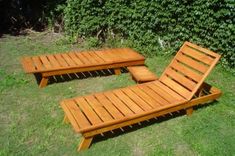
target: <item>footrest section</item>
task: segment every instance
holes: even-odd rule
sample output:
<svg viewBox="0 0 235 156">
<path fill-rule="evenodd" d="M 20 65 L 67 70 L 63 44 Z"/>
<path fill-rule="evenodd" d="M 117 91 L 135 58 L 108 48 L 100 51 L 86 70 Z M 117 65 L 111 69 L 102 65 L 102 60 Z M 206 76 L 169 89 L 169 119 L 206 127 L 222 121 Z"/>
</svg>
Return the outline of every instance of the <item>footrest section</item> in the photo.
<svg viewBox="0 0 235 156">
<path fill-rule="evenodd" d="M 129 66 L 131 67 L 127 67 L 127 68 L 132 76 L 132 77 L 137 83 L 141 83 L 146 82 L 153 81 L 158 79 L 158 77 L 153 73 L 145 66 Z"/>
</svg>

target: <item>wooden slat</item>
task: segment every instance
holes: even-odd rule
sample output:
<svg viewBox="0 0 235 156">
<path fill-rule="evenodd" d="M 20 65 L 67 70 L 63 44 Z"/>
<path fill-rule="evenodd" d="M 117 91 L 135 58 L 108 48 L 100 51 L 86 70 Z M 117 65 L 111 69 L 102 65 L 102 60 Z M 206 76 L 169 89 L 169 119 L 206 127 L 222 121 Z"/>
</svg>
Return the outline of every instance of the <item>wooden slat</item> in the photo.
<svg viewBox="0 0 235 156">
<path fill-rule="evenodd" d="M 22 61 L 23 66 L 26 71 L 29 72 L 35 71 L 35 67 L 31 58 L 29 57 L 25 57 Z"/>
<path fill-rule="evenodd" d="M 90 56 L 94 58 L 97 62 L 102 64 L 106 62 L 101 58 L 93 51 L 88 53 L 90 54 Z"/>
<path fill-rule="evenodd" d="M 106 62 L 106 60 L 97 54 L 100 52 L 94 51 L 93 50 L 94 55 L 95 55 L 102 60 L 104 61 L 102 62 Z"/>
<path fill-rule="evenodd" d="M 154 99 L 156 98 L 153 98 L 149 95 L 141 90 L 141 89 L 136 86 L 131 86 L 130 89 L 137 94 L 138 94 L 139 98 L 140 97 L 150 105 L 154 108 L 156 108 L 160 106 L 162 106 L 158 103 L 159 102 Z"/>
<path fill-rule="evenodd" d="M 122 114 L 126 115 L 124 116 L 129 116 L 133 114 L 134 114 L 123 102 L 119 99 L 111 92 L 104 92 L 104 94 L 109 100 L 111 102 L 117 107 L 115 108 L 119 108 L 117 109 L 122 112 Z"/>
<path fill-rule="evenodd" d="M 108 49 L 105 53 L 105 55 L 108 55 L 113 61 L 117 62 L 124 61 L 123 57 L 122 59 L 118 54 L 117 56 L 117 51 L 113 51 L 111 48 L 109 51 Z"/>
<path fill-rule="evenodd" d="M 158 104 L 162 106 L 168 104 L 166 103 L 162 103 L 162 101 L 157 97 L 160 95 L 157 94 L 151 89 L 144 85 L 139 85 L 138 88 L 139 88 L 144 92 L 153 98 Z"/>
<path fill-rule="evenodd" d="M 86 116 L 90 121 L 92 124 L 98 124 L 103 122 L 101 120 L 97 115 L 89 105 L 85 99 L 81 97 L 80 98 L 76 98 L 75 100 Z"/>
<path fill-rule="evenodd" d="M 188 46 L 198 50 L 202 52 L 215 58 L 216 57 L 220 57 L 220 55 L 214 52 L 199 46 L 191 43 L 190 42 L 186 42 L 186 46 L 187 44 Z"/>
<path fill-rule="evenodd" d="M 79 52 L 75 53 L 76 55 L 79 59 L 79 60 L 83 62 L 83 64 L 90 65 L 91 63 L 88 59 L 81 54 L 82 52 Z M 84 53 L 85 52 L 83 52 L 83 53 Z"/>
<path fill-rule="evenodd" d="M 190 94 L 191 92 L 186 89 L 182 86 L 174 81 L 168 77 L 167 76 L 163 76 L 161 80 L 161 82 L 162 82 L 166 85 L 170 87 L 170 88 L 174 90 L 179 94 L 186 98 L 186 99 L 192 94 Z"/>
<path fill-rule="evenodd" d="M 213 59 L 205 54 L 199 52 L 194 49 L 191 48 L 187 46 L 185 46 L 182 50 L 183 53 L 192 57 L 193 58 L 197 59 L 199 61 L 209 65 L 213 62 Z"/>
<path fill-rule="evenodd" d="M 128 60 L 132 60 L 134 58 L 141 58 L 137 53 L 132 50 L 128 48 L 121 48 L 123 49 L 119 49 L 119 54 L 122 56 L 126 56 L 124 57 Z"/>
<path fill-rule="evenodd" d="M 121 58 L 121 59 L 126 60 L 133 60 L 135 58 L 140 58 L 141 59 L 140 55 L 139 55 L 135 52 L 132 50 L 128 48 L 120 48 L 118 49 L 113 49 L 115 50 L 114 54 L 115 54 Z"/>
<path fill-rule="evenodd" d="M 33 58 L 32 56 L 32 59 L 38 71 L 39 70 L 43 70 L 45 68 L 42 63 L 39 57 L 38 56 L 34 56 Z"/>
<path fill-rule="evenodd" d="M 76 101 L 70 100 L 69 100 L 65 102 L 72 115 L 73 115 L 76 121 L 80 128 L 84 128 L 89 126 L 91 125 L 87 119 L 81 111 L 80 109 L 75 102 Z"/>
<path fill-rule="evenodd" d="M 176 99 L 178 100 L 182 100 L 183 98 L 183 97 L 167 86 L 159 81 L 154 81 L 153 83 L 159 87 L 163 90 L 170 94 L 172 96 Z"/>
<path fill-rule="evenodd" d="M 110 52 L 116 57 L 114 58 L 118 58 L 124 60 L 129 60 L 127 59 L 131 57 L 128 55 L 126 54 L 128 53 L 123 54 L 123 49 L 111 49 Z"/>
<path fill-rule="evenodd" d="M 101 93 L 98 93 L 94 95 L 100 103 L 104 104 L 103 105 L 115 119 L 119 119 L 123 117 L 124 117 L 120 112 L 107 98 Z"/>
<path fill-rule="evenodd" d="M 61 107 L 62 107 L 64 111 L 66 116 L 69 120 L 75 130 L 75 131 L 79 131 L 81 129 L 78 124 L 75 118 L 71 112 L 71 109 L 67 107 L 67 104 L 66 104 L 68 100 L 65 100 L 61 102 Z"/>
<path fill-rule="evenodd" d="M 60 55 L 65 59 L 65 60 L 69 66 L 76 66 L 75 62 L 71 59 L 67 53 L 64 53 Z"/>
<path fill-rule="evenodd" d="M 165 100 L 163 97 L 162 98 L 160 94 L 159 96 L 160 93 L 154 90 L 158 87 L 153 88 L 155 87 L 152 86 L 147 84 L 144 84 L 143 87 L 148 90 L 148 93 L 151 89 L 151 93 L 154 94 L 156 99 L 158 99 L 159 103 L 160 101 L 162 105 L 166 105 L 169 104 L 169 101 Z"/>
<path fill-rule="evenodd" d="M 143 56 L 139 53 L 130 48 L 124 48 L 123 51 L 127 54 L 131 54 L 132 56 L 132 58 L 144 59 L 144 56 Z"/>
<path fill-rule="evenodd" d="M 56 68 L 60 68 L 61 66 L 60 65 L 53 55 L 47 55 L 47 57 L 49 61 L 52 65 L 52 66 Z"/>
<path fill-rule="evenodd" d="M 61 65 L 63 67 L 68 67 L 69 65 L 61 55 L 62 54 L 54 54 L 55 57 Z"/>
<path fill-rule="evenodd" d="M 128 88 L 122 88 L 121 90 L 130 98 L 144 110 L 146 111 L 152 109 L 152 108 L 148 103 L 143 100 L 136 94 L 130 89 Z"/>
<path fill-rule="evenodd" d="M 69 52 L 68 54 L 73 61 L 78 65 L 81 65 L 82 67 L 83 63 L 77 56 L 74 52 Z"/>
<path fill-rule="evenodd" d="M 52 67 L 51 63 L 49 62 L 46 55 L 42 55 L 41 57 L 40 55 L 40 58 L 43 64 L 47 69 L 51 69 Z"/>
<path fill-rule="evenodd" d="M 183 85 L 192 91 L 196 86 L 196 83 L 189 79 L 183 75 L 170 68 L 169 67 L 166 71 L 166 75 L 170 76 L 172 78 L 177 81 L 181 84 Z"/>
<path fill-rule="evenodd" d="M 183 53 L 180 53 L 177 57 L 176 59 L 181 62 L 201 72 L 201 73 L 205 73 L 207 71 L 209 67 L 192 59 L 191 58 L 186 56 L 187 55 L 183 55 Z"/>
<path fill-rule="evenodd" d="M 202 76 L 203 75 L 201 75 L 198 73 L 197 73 L 189 68 L 175 61 L 171 64 L 171 65 L 172 68 L 176 69 L 176 70 L 181 72 L 182 73 L 186 76 L 192 79 L 197 82 L 201 80 Z M 161 81 L 161 78 L 160 79 Z"/>
<path fill-rule="evenodd" d="M 117 95 L 116 96 L 124 102 L 133 112 L 138 113 L 143 112 L 143 110 L 135 103 L 127 96 L 120 90 L 114 90 L 113 93 Z"/>
<path fill-rule="evenodd" d="M 88 53 L 90 52 L 81 52 L 81 53 L 86 59 L 90 61 L 91 64 L 97 64 L 97 61 Z"/>
<path fill-rule="evenodd" d="M 174 96 L 172 96 L 168 93 L 166 92 L 162 89 L 153 83 L 147 83 L 149 84 L 145 84 L 150 88 L 156 93 L 160 96 L 166 101 L 170 104 L 171 103 L 175 102 L 177 100 L 172 97 Z"/>
<path fill-rule="evenodd" d="M 90 105 L 95 111 L 103 121 L 109 121 L 113 119 L 111 115 L 107 112 L 101 103 L 98 102 L 100 101 L 97 101 L 93 95 L 88 95 L 90 96 L 86 96 L 85 98 Z"/>
<path fill-rule="evenodd" d="M 105 51 L 95 51 L 96 54 L 101 58 L 107 62 L 110 62 L 108 63 L 113 62 L 113 60 L 110 56 L 105 54 Z"/>
</svg>

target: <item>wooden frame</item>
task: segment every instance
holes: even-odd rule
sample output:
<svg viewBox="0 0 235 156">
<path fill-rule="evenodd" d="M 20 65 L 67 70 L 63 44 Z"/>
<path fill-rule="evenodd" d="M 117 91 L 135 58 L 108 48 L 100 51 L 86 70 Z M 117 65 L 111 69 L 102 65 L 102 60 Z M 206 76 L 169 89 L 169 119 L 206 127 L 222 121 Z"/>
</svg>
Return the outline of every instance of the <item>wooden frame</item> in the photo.
<svg viewBox="0 0 235 156">
<path fill-rule="evenodd" d="M 99 51 L 75 52 L 70 52 L 59 54 L 42 55 L 40 56 L 26 57 L 22 58 L 21 62 L 24 69 L 26 73 L 31 73 L 35 74 L 40 73 L 42 78 L 41 79 L 39 86 L 41 89 L 47 85 L 49 77 L 52 76 L 82 72 L 86 72 L 107 69 L 114 69 L 114 73 L 117 75 L 121 74 L 120 68 L 129 66 L 138 65 L 143 65 L 145 60 L 143 56 L 131 49 L 127 48 L 118 48 L 116 49 L 110 49 Z"/>
<path fill-rule="evenodd" d="M 158 80 L 118 89 L 113 90 L 64 100 L 60 103 L 65 113 L 64 121 L 69 121 L 76 132 L 81 133 L 83 137 L 82 141 L 77 151 L 87 149 L 91 143 L 94 136 L 109 131 L 134 124 L 170 113 L 184 109 L 187 115 L 191 115 L 193 112 L 193 107 L 200 104 L 215 100 L 220 97 L 222 93 L 220 90 L 205 83 L 204 82 L 205 79 L 219 60 L 220 55 L 201 47 L 188 42 L 185 42 L 169 65 Z"/>
<path fill-rule="evenodd" d="M 134 118 L 124 121 L 119 121 L 115 123 L 110 124 L 112 123 L 106 125 L 102 127 L 96 126 L 98 127 L 84 129 L 83 131 L 76 131 L 82 134 L 82 140 L 79 146 L 78 147 L 78 151 L 88 149 L 92 142 L 93 137 L 97 135 L 101 134 L 105 132 L 110 131 L 135 124 L 144 121 L 154 118 L 162 116 L 167 114 L 185 109 L 187 115 L 191 115 L 193 112 L 193 107 L 199 105 L 205 104 L 209 102 L 214 101 L 219 98 L 222 94 L 222 93 L 218 88 L 210 86 L 209 84 L 204 83 L 202 89 L 206 91 L 208 93 L 207 94 L 196 97 L 190 101 L 186 102 L 182 102 L 181 104 L 177 103 L 173 106 L 162 108 L 161 110 L 153 111 L 148 112 L 148 114 L 140 115 Z M 69 119 L 68 118 L 65 112 L 65 118 Z M 68 124 L 67 120 L 63 122 Z M 63 106 L 63 101 L 62 104 Z"/>
</svg>

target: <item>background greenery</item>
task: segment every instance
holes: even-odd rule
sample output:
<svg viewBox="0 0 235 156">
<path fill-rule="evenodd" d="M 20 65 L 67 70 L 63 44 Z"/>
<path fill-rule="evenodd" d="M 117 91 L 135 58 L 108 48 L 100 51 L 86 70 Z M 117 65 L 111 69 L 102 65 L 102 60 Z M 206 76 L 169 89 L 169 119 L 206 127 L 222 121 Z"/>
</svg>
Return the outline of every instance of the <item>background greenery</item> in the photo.
<svg viewBox="0 0 235 156">
<path fill-rule="evenodd" d="M 133 1 L 129 0 L 43 0 L 0 0 L 0 20 L 4 23 L 0 25 L 0 37 L 3 30 L 7 30 L 12 34 L 20 34 L 20 30 L 27 28 L 38 30 L 43 30 L 48 27 L 52 28 L 56 32 L 63 32 L 65 30 L 71 41 L 80 41 L 85 39 L 91 41 L 91 45 L 96 47 L 112 40 L 116 41 L 116 39 L 128 41 L 128 46 L 136 49 L 147 56 L 153 56 L 173 53 L 181 46 L 183 42 L 187 40 L 208 48 L 214 51 L 221 53 L 223 57 L 221 62 L 227 69 L 235 67 L 235 0 L 199 0 L 195 1 L 185 0 L 137 0 Z"/>
<path fill-rule="evenodd" d="M 223 55 L 222 64 L 227 65 L 231 67 L 235 67 L 235 9 L 235 2 L 232 0 L 199 0 L 195 1 L 185 0 L 151 0 L 147 1 L 143 0 L 136 0 L 134 1 L 128 0 L 67 0 L 67 3 L 64 7 L 64 19 L 65 29 L 68 34 L 74 37 L 84 38 L 95 37 L 104 42 L 108 38 L 112 38 L 117 37 L 126 38 L 131 41 L 131 46 L 148 56 L 152 56 L 163 53 L 173 53 L 181 46 L 184 41 L 190 41 L 220 53 Z"/>
</svg>

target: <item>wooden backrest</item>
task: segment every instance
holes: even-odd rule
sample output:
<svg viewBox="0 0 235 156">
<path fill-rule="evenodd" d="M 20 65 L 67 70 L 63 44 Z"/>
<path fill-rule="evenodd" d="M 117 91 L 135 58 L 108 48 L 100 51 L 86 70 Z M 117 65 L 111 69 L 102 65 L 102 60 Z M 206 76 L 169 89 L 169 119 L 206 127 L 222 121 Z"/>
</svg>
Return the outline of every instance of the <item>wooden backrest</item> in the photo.
<svg viewBox="0 0 235 156">
<path fill-rule="evenodd" d="M 198 46 L 189 42 L 185 42 L 169 65 L 165 70 L 159 79 L 160 81 L 176 92 L 183 97 L 188 100 L 192 99 L 193 96 L 202 84 L 205 79 L 210 72 L 219 60 L 220 56 L 219 54 Z"/>
</svg>

